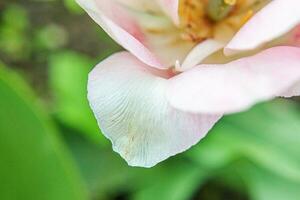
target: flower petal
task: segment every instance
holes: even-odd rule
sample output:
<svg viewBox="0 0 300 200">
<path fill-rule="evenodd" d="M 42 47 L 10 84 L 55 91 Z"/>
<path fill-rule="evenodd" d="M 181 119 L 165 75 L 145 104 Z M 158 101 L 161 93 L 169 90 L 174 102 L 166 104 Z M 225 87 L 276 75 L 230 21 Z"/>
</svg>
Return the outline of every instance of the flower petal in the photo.
<svg viewBox="0 0 300 200">
<path fill-rule="evenodd" d="M 273 0 L 246 23 L 241 29 L 234 37 L 229 43 L 224 50 L 226 55 L 230 55 L 241 51 L 245 51 L 254 49 L 288 32 L 300 23 L 300 14 L 299 9 L 300 5 L 300 1 L 296 0 Z"/>
<path fill-rule="evenodd" d="M 162 11 L 158 4 L 154 1 L 144 0 L 114 0 L 133 9 L 135 9 L 144 12 L 160 12 Z"/>
<path fill-rule="evenodd" d="M 161 16 L 150 13 L 151 14 L 139 13 L 134 13 L 135 18 L 137 19 L 145 34 L 145 39 L 147 46 L 159 59 L 165 66 L 174 66 L 175 62 L 178 60 L 182 62 L 186 56 L 188 54 L 195 44 L 190 41 L 183 40 L 179 31 L 169 19 L 165 16 Z"/>
<path fill-rule="evenodd" d="M 219 65 L 201 65 L 175 77 L 170 80 L 168 88 L 167 97 L 172 106 L 180 110 L 197 113 L 229 113 L 241 111 L 246 109 L 258 102 L 268 100 L 276 96 L 280 96 L 293 87 L 300 79 L 300 48 L 292 47 L 274 47 L 254 56 L 240 59 L 227 64 Z"/>
<path fill-rule="evenodd" d="M 121 155 L 130 165 L 135 166 L 150 167 L 171 156 L 186 150 L 203 138 L 215 123 L 221 116 L 219 115 L 202 115 L 185 113 L 174 109 L 170 107 L 165 97 L 166 88 L 168 80 L 156 75 L 159 74 L 143 64 L 130 54 L 126 53 L 119 53 L 112 56 L 101 63 L 90 73 L 88 87 L 88 97 L 92 108 L 104 135 L 112 141 L 113 149 Z"/>
<path fill-rule="evenodd" d="M 199 64 L 206 58 L 224 47 L 224 44 L 220 42 L 213 40 L 209 39 L 205 41 L 200 43 L 194 47 L 186 57 L 184 61 L 180 67 L 176 70 L 182 72 L 192 68 L 193 67 Z"/>
<path fill-rule="evenodd" d="M 300 25 L 297 26 L 297 27 L 292 30 L 292 31 L 285 35 L 281 38 L 280 42 L 287 45 L 288 46 L 295 46 L 300 47 Z"/>
<path fill-rule="evenodd" d="M 153 67 L 162 68 L 167 68 L 170 66 L 164 66 L 160 61 L 144 44 L 144 35 L 141 29 L 136 21 L 126 12 L 124 8 L 117 3 L 113 1 L 97 0 L 77 0 L 78 4 L 81 5 L 92 18 L 118 43 L 137 57 L 142 61 L 149 65 Z"/>
<path fill-rule="evenodd" d="M 300 81 L 296 83 L 285 91 L 278 96 L 283 97 L 289 98 L 295 96 L 299 96 L 300 92 Z"/>
<path fill-rule="evenodd" d="M 179 25 L 179 12 L 178 14 L 179 6 L 179 0 L 158 0 L 158 2 L 161 6 L 162 8 L 165 12 L 173 21 L 175 25 Z"/>
</svg>

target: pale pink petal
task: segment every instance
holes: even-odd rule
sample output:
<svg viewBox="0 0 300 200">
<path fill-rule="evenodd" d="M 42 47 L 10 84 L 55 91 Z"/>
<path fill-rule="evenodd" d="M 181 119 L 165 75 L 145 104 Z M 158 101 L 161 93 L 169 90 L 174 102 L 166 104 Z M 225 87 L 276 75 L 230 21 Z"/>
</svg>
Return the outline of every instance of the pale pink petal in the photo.
<svg viewBox="0 0 300 200">
<path fill-rule="evenodd" d="M 145 41 L 144 35 L 136 20 L 131 17 L 122 6 L 113 1 L 101 0 L 76 0 L 97 23 L 118 43 L 137 57 L 142 61 L 149 65 L 153 67 L 164 69 L 170 66 L 163 65 L 159 59 L 144 45 Z"/>
<path fill-rule="evenodd" d="M 121 0 L 114 0 L 116 1 L 123 5 L 127 6 L 133 9 L 144 12 L 151 12 L 160 13 L 162 10 L 155 0 Z"/>
<path fill-rule="evenodd" d="M 157 0 L 158 2 L 161 6 L 163 10 L 173 21 L 175 25 L 179 25 L 180 20 L 179 19 L 179 0 Z"/>
<path fill-rule="evenodd" d="M 297 26 L 297 27 L 293 29 L 290 33 L 287 34 L 281 39 L 282 43 L 283 43 L 289 46 L 296 46 L 300 47 L 300 25 Z"/>
<path fill-rule="evenodd" d="M 142 28 L 145 35 L 145 39 L 147 46 L 160 60 L 166 66 L 174 66 L 176 60 L 183 61 L 186 56 L 195 44 L 187 40 L 183 40 L 179 31 L 169 19 L 165 16 L 156 15 L 151 13 L 146 14 L 144 13 L 135 13 L 133 14 L 138 21 Z"/>
<path fill-rule="evenodd" d="M 186 150 L 203 138 L 221 116 L 215 115 L 190 114 L 174 109 L 169 105 L 165 96 L 168 79 L 158 76 L 161 72 L 155 71 L 144 64 L 128 53 L 119 53 L 110 57 L 101 63 L 90 73 L 88 85 L 88 98 L 99 125 L 104 135 L 111 140 L 114 150 L 120 154 L 130 165 L 135 166 L 150 167 L 171 156 Z"/>
<path fill-rule="evenodd" d="M 182 72 L 192 68 L 193 67 L 199 64 L 206 58 L 212 54 L 218 51 L 224 47 L 224 43 L 219 42 L 214 40 L 209 39 L 205 41 L 201 43 L 200 43 L 194 47 L 186 57 L 183 62 L 181 66 L 177 67 L 176 71 L 180 71 Z"/>
<path fill-rule="evenodd" d="M 260 11 L 244 25 L 241 29 L 229 43 L 224 50 L 225 54 L 230 55 L 241 51 L 245 51 L 254 49 L 288 32 L 300 23 L 300 14 L 299 10 L 300 6 L 300 0 L 273 0 L 265 7 Z"/>
<path fill-rule="evenodd" d="M 227 64 L 213 65 L 201 65 L 190 70 L 175 77 L 170 80 L 167 95 L 168 101 L 176 108 L 185 111 L 197 113 L 230 113 L 245 110 L 258 102 L 268 100 L 277 96 L 288 95 L 284 92 L 293 89 L 300 79 L 300 48 L 292 47 L 275 47 L 253 56 L 240 59 Z M 295 95 L 294 89 L 292 94 Z"/>
</svg>

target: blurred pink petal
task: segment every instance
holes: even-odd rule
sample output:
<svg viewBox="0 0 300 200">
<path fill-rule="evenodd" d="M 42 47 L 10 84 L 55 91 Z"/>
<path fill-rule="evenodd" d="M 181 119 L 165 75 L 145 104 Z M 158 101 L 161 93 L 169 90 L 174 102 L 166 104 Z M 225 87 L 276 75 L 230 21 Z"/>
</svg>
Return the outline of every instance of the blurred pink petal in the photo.
<svg viewBox="0 0 300 200">
<path fill-rule="evenodd" d="M 296 46 L 300 47 L 300 25 L 299 25 L 295 28 L 289 33 L 284 37 L 284 43 L 287 45 L 292 46 Z"/>
<path fill-rule="evenodd" d="M 245 24 L 224 49 L 225 54 L 230 55 L 241 51 L 245 51 L 254 49 L 290 31 L 300 23 L 300 14 L 299 10 L 300 6 L 300 0 L 273 0 Z"/>
<path fill-rule="evenodd" d="M 136 20 L 129 15 L 122 6 L 113 1 L 101 0 L 76 0 L 96 22 L 117 42 L 122 46 L 129 51 L 134 55 L 147 64 L 153 67 L 160 68 L 167 68 L 168 66 L 163 65 L 160 61 L 144 44 L 144 35 Z"/>
<path fill-rule="evenodd" d="M 129 53 L 119 53 L 110 57 L 101 63 L 90 73 L 88 87 L 88 97 L 92 108 L 104 135 L 112 141 L 113 149 L 121 155 L 130 165 L 135 166 L 150 167 L 171 156 L 186 150 L 203 138 L 221 116 L 217 115 L 191 114 L 174 109 L 169 104 L 166 98 L 166 90 L 169 80 L 162 78 L 169 75 L 164 72 L 155 70 L 142 63 Z"/>
<path fill-rule="evenodd" d="M 176 25 L 179 25 L 180 20 L 179 17 L 179 11 L 178 13 L 179 7 L 179 0 L 157 0 L 161 6 L 162 8 L 165 12 L 173 21 Z"/>
<path fill-rule="evenodd" d="M 172 106 L 180 110 L 195 113 L 229 113 L 242 111 L 261 101 L 265 101 L 284 94 L 285 96 L 296 95 L 294 87 L 300 81 L 300 48 L 292 47 L 274 47 L 254 56 L 240 59 L 227 64 L 219 65 L 200 65 L 171 79 L 168 85 L 167 97 Z M 297 92 L 299 96 L 300 91 Z"/>
<path fill-rule="evenodd" d="M 150 12 L 148 11 L 155 12 L 161 12 L 162 10 L 159 6 L 156 0 L 148 1 L 150 0 L 114 0 L 123 5 L 125 5 L 133 9 L 135 9 L 144 12 Z"/>
</svg>

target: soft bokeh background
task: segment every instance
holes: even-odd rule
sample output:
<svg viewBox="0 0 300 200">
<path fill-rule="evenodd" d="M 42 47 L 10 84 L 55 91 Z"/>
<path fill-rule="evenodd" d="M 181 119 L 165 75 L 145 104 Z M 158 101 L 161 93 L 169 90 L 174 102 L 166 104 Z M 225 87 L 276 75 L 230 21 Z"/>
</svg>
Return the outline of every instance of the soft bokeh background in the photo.
<svg viewBox="0 0 300 200">
<path fill-rule="evenodd" d="M 216 126 L 204 140 L 190 150 L 166 161 L 151 169 L 131 168 L 116 154 L 112 152 L 111 145 L 100 133 L 86 99 L 86 83 L 88 73 L 95 64 L 114 52 L 121 49 L 71 0 L 0 0 L 0 200 L 7 200 L 155 200 L 276 200 L 300 200 L 300 107 L 296 100 L 277 100 L 257 106 L 248 112 L 225 117 Z"/>
</svg>

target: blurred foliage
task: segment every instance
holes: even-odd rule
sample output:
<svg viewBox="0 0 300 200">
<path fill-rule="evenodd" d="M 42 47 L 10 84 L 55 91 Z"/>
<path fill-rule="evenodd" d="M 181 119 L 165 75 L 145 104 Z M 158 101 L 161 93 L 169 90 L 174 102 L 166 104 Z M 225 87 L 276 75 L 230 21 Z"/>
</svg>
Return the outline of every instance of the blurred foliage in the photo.
<svg viewBox="0 0 300 200">
<path fill-rule="evenodd" d="M 88 104 L 86 93 L 88 73 L 95 64 L 90 58 L 75 52 L 66 51 L 56 53 L 49 57 L 49 76 L 50 84 L 54 97 L 54 108 L 56 115 L 62 122 L 79 131 L 90 139 L 96 142 L 103 141 L 99 133 L 96 121 Z"/>
<path fill-rule="evenodd" d="M 75 14 L 81 14 L 85 12 L 80 8 L 80 6 L 74 1 L 76 0 L 64 0 L 63 2 L 66 8 L 71 12 Z"/>
<path fill-rule="evenodd" d="M 52 200 L 80 199 L 107 200 L 121 199 L 144 200 L 158 199 L 163 200 L 186 200 L 190 199 L 213 200 L 284 200 L 300 200 L 300 114 L 299 103 L 288 100 L 278 100 L 256 106 L 248 112 L 228 116 L 221 120 L 203 141 L 185 153 L 176 156 L 150 169 L 131 168 L 112 150 L 110 145 L 100 132 L 86 98 L 86 84 L 89 71 L 100 61 L 120 48 L 89 18 L 73 0 L 30 1 L 14 0 L 5 0 L 0 2 L 0 66 L 0 199 L 17 200 L 47 199 Z"/>
<path fill-rule="evenodd" d="M 34 43 L 36 46 L 34 47 L 38 50 L 56 50 L 66 45 L 66 44 L 68 40 L 68 36 L 65 30 L 61 27 L 55 24 L 49 24 L 48 26 L 42 27 L 36 31 L 35 39 Z"/>
<path fill-rule="evenodd" d="M 1 93 L 0 104 L 1 109 L 0 118 L 0 174 L 1 180 L 0 195 L 0 199 L 82 199 L 87 199 L 86 192 L 84 185 L 80 178 L 77 170 L 69 155 L 51 123 L 36 103 L 33 103 L 34 100 L 29 89 L 27 88 L 27 84 L 18 77 L 1 68 L 0 79 L 0 95 Z"/>
<path fill-rule="evenodd" d="M 16 5 L 12 5 L 8 7 L 8 8 L 1 12 L 1 19 L 2 23 L 0 27 L 0 47 L 2 52 L 10 55 L 15 59 L 27 58 L 30 46 L 27 33 L 29 25 L 30 24 L 26 10 L 22 7 Z"/>
</svg>

